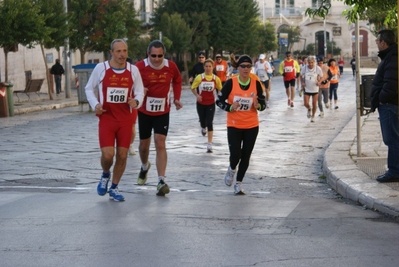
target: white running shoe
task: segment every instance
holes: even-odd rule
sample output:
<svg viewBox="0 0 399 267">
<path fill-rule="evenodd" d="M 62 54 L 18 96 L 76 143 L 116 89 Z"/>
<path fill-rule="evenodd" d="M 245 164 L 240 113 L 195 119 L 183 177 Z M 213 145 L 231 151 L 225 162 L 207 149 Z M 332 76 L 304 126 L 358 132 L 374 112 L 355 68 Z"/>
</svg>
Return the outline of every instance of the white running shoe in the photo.
<svg viewBox="0 0 399 267">
<path fill-rule="evenodd" d="M 213 144 L 209 143 L 207 145 L 207 153 L 213 153 L 212 145 Z"/>
<path fill-rule="evenodd" d="M 307 114 L 307 118 L 310 118 L 311 116 L 311 109 L 308 109 Z"/>
<path fill-rule="evenodd" d="M 129 150 L 129 154 L 132 155 L 136 155 L 136 153 L 133 145 L 130 145 Z"/>
<path fill-rule="evenodd" d="M 313 116 L 311 119 L 311 122 L 315 122 L 315 118 Z"/>
<path fill-rule="evenodd" d="M 231 168 L 229 165 L 227 172 L 225 176 L 225 183 L 227 186 L 231 186 L 233 182 L 235 174 L 236 171 L 231 169 Z"/>
<path fill-rule="evenodd" d="M 319 117 L 323 118 L 324 116 L 324 112 L 321 112 L 319 115 Z"/>
<path fill-rule="evenodd" d="M 330 107 L 329 103 L 325 103 L 325 107 L 328 109 Z"/>
<path fill-rule="evenodd" d="M 239 195 L 245 195 L 245 194 L 242 188 L 242 182 L 236 182 L 234 186 L 234 194 Z"/>
</svg>

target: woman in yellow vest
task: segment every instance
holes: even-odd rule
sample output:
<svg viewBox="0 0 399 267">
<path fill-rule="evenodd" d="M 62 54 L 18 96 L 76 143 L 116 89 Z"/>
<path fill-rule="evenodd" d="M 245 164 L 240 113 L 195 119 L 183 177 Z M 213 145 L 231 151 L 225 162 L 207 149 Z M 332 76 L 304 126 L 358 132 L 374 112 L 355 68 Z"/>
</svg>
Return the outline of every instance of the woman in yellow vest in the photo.
<svg viewBox="0 0 399 267">
<path fill-rule="evenodd" d="M 236 182 L 234 186 L 234 194 L 244 194 L 242 187 L 242 182 L 249 165 L 250 158 L 255 144 L 259 129 L 259 124 L 258 111 L 263 111 L 266 107 L 265 94 L 260 81 L 250 75 L 253 64 L 251 58 L 246 55 L 242 55 L 237 62 L 238 75 L 233 77 L 227 81 L 218 95 L 216 102 L 217 106 L 227 112 L 227 132 L 230 155 L 229 160 L 230 164 L 225 177 L 225 183 L 228 187 L 232 185 L 236 172 L 237 172 Z"/>
<path fill-rule="evenodd" d="M 204 62 L 204 66 L 205 72 L 196 76 L 193 82 L 191 87 L 192 91 L 195 96 L 197 101 L 196 105 L 200 123 L 202 136 L 204 136 L 208 133 L 207 153 L 212 153 L 213 127 L 213 123 L 215 111 L 215 88 L 218 92 L 222 87 L 221 79 L 213 73 L 213 69 L 214 63 L 212 59 L 206 59 Z"/>
</svg>

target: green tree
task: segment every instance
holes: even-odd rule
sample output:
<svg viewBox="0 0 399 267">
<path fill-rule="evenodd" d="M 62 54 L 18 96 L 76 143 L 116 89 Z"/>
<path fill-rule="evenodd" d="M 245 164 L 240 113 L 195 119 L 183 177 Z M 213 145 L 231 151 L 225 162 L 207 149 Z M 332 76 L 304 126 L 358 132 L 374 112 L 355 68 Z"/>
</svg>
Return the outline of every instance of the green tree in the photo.
<svg viewBox="0 0 399 267">
<path fill-rule="evenodd" d="M 97 10 L 97 17 L 94 28 L 97 30 L 96 39 L 93 46 L 93 50 L 99 52 L 103 52 L 106 59 L 108 58 L 111 41 L 118 38 L 126 38 L 124 39 L 134 38 L 138 36 L 140 32 L 141 23 L 140 20 L 136 19 L 137 13 L 134 8 L 133 2 L 128 0 L 102 0 Z"/>
<path fill-rule="evenodd" d="M 50 74 L 47 68 L 47 63 L 44 48 L 48 49 L 55 48 L 59 51 L 59 47 L 63 45 L 69 33 L 67 25 L 67 15 L 64 11 L 64 6 L 62 0 L 36 0 L 35 2 L 39 9 L 39 14 L 43 15 L 44 21 L 44 29 L 38 42 L 40 44 L 43 60 L 44 65 L 46 70 L 46 75 L 48 87 L 48 93 L 51 100 L 53 99 L 52 90 L 50 83 Z"/>
<path fill-rule="evenodd" d="M 141 32 L 140 27 L 141 23 L 136 17 L 137 13 L 134 9 L 133 2 L 128 0 L 69 0 L 68 11 L 71 16 L 70 23 L 72 31 L 70 42 L 71 49 L 76 49 L 80 51 L 81 57 L 81 63 L 86 62 L 84 60 L 86 52 L 90 51 L 103 52 L 106 59 L 108 58 L 109 46 L 112 41 L 117 38 L 136 39 Z"/>
<path fill-rule="evenodd" d="M 194 32 L 191 44 L 191 51 L 194 52 L 201 50 L 207 50 L 212 48 L 215 53 L 219 53 L 223 50 L 238 53 L 251 53 L 255 51 L 253 40 L 259 40 L 257 36 L 257 26 L 259 22 L 258 15 L 258 9 L 256 3 L 251 0 L 221 0 L 217 1 L 211 0 L 204 0 L 200 1 L 194 0 L 165 0 L 156 10 L 154 14 L 153 21 L 156 28 L 160 23 L 162 14 L 166 12 L 172 14 L 176 12 L 182 15 L 182 17 Z"/>
<path fill-rule="evenodd" d="M 180 14 L 176 13 L 170 14 L 164 13 L 161 17 L 161 26 L 160 28 L 164 36 L 171 40 L 171 44 L 169 48 L 169 52 L 171 55 L 173 60 L 177 62 L 183 61 L 184 71 L 186 73 L 188 73 L 187 59 L 186 54 L 190 48 L 190 43 L 192 39 L 194 32 L 183 19 Z M 178 59 L 181 52 L 183 60 Z"/>
<path fill-rule="evenodd" d="M 30 0 L 4 0 L 0 2 L 0 16 L 1 20 L 0 35 L 0 47 L 2 47 L 5 55 L 5 81 L 8 81 L 8 53 L 13 50 L 13 48 L 19 44 L 32 47 L 37 41 L 41 40 L 42 33 L 44 30 L 44 20 L 43 15 L 39 13 L 39 7 Z"/>
<path fill-rule="evenodd" d="M 342 13 L 350 22 L 354 22 L 358 19 L 370 20 L 371 22 L 375 24 L 377 31 L 383 28 L 389 28 L 393 30 L 393 31 L 397 31 L 397 21 L 398 23 L 397 10 L 398 6 L 397 4 L 397 0 L 338 0 L 345 3 L 349 8 Z M 319 7 L 314 9 L 308 8 L 305 13 L 306 14 L 312 17 L 317 16 L 324 18 L 326 17 L 331 7 L 330 0 L 321 0 Z"/>
<path fill-rule="evenodd" d="M 260 30 L 259 33 L 261 35 L 262 39 L 260 44 L 259 51 L 263 51 L 266 53 L 277 50 L 278 47 L 275 28 L 273 24 L 269 22 L 266 22 L 265 25 L 262 25 Z"/>
</svg>

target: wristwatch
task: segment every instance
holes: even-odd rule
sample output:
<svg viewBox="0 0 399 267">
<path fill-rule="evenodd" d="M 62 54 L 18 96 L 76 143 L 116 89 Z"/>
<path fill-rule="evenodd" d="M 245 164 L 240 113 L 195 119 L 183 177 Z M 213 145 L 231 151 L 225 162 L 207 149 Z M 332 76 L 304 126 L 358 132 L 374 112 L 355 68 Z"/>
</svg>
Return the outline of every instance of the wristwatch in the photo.
<svg viewBox="0 0 399 267">
<path fill-rule="evenodd" d="M 140 106 L 139 105 L 139 101 L 136 99 L 135 98 L 136 103 L 136 107 Z"/>
</svg>

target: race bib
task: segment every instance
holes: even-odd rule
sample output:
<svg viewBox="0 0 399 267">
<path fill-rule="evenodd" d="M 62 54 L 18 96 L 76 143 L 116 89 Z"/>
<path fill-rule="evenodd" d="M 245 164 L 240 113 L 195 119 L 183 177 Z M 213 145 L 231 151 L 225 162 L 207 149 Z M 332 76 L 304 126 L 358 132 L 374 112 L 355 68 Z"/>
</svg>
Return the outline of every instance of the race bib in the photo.
<svg viewBox="0 0 399 267">
<path fill-rule="evenodd" d="M 224 71 L 224 65 L 216 65 L 216 71 Z"/>
<path fill-rule="evenodd" d="M 214 82 L 210 82 L 204 81 L 202 82 L 201 83 L 200 88 L 203 92 L 204 91 L 210 92 L 214 90 Z"/>
<path fill-rule="evenodd" d="M 315 81 L 316 79 L 316 75 L 313 73 L 305 73 L 305 79 L 308 81 Z"/>
<path fill-rule="evenodd" d="M 289 66 L 285 66 L 287 67 L 284 67 L 285 72 L 292 72 L 293 71 L 293 67 Z"/>
<path fill-rule="evenodd" d="M 237 111 L 250 111 L 251 107 L 253 104 L 253 98 L 249 97 L 246 97 L 234 96 L 233 100 L 234 102 L 238 102 L 240 105 Z"/>
<path fill-rule="evenodd" d="M 128 89 L 129 88 L 122 88 L 112 87 L 108 87 L 107 89 L 107 93 L 106 98 L 108 103 L 117 103 L 115 104 L 122 103 L 127 103 Z"/>
<path fill-rule="evenodd" d="M 338 79 L 337 75 L 333 75 L 331 79 L 332 80 L 337 80 Z"/>
<path fill-rule="evenodd" d="M 150 112 L 161 112 L 165 111 L 165 105 L 166 103 L 165 98 L 161 98 L 147 97 L 146 104 L 146 110 Z"/>
</svg>

